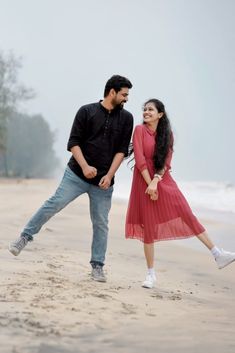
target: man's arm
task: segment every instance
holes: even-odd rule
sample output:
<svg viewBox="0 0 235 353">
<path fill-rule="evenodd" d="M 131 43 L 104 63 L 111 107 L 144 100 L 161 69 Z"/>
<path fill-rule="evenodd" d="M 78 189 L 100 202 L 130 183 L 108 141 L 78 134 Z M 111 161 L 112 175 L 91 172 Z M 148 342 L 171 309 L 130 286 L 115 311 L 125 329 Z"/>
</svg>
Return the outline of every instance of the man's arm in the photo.
<svg viewBox="0 0 235 353">
<path fill-rule="evenodd" d="M 91 179 L 95 177 L 97 174 L 97 170 L 96 168 L 89 165 L 84 157 L 84 156 L 80 147 L 78 146 L 74 146 L 70 149 L 75 159 L 80 166 L 84 175 L 87 179 Z"/>
<path fill-rule="evenodd" d="M 112 179 L 122 162 L 124 158 L 124 153 L 119 152 L 117 153 L 116 153 L 114 157 L 111 165 L 106 175 L 102 177 L 99 184 L 100 188 L 104 189 L 108 189 L 109 185 L 110 187 L 111 181 Z"/>
</svg>

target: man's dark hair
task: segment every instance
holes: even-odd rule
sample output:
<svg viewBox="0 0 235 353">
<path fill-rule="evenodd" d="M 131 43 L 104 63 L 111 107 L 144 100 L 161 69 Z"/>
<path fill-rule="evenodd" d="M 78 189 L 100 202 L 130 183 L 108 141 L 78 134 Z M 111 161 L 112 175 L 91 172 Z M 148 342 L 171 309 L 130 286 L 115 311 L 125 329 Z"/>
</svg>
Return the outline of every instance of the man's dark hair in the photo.
<svg viewBox="0 0 235 353">
<path fill-rule="evenodd" d="M 104 93 L 104 97 L 106 97 L 109 93 L 111 89 L 114 89 L 116 93 L 120 91 L 123 88 L 127 88 L 131 89 L 132 87 L 132 83 L 125 77 L 118 75 L 113 75 L 107 82 L 105 86 Z"/>
</svg>

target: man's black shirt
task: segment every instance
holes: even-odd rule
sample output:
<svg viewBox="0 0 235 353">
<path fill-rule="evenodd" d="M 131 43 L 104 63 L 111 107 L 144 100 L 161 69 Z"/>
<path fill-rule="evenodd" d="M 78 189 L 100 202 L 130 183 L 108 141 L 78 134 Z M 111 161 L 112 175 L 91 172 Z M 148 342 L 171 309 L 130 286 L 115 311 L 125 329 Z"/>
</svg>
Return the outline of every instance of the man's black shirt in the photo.
<svg viewBox="0 0 235 353">
<path fill-rule="evenodd" d="M 120 152 L 127 156 L 128 154 L 128 150 L 133 128 L 133 117 L 131 113 L 119 107 L 114 108 L 110 113 L 100 102 L 82 106 L 77 113 L 74 120 L 69 139 L 67 148 L 69 152 L 73 146 L 79 146 L 81 149 L 84 157 L 89 165 L 95 167 L 97 170 L 97 177 L 88 180 L 83 174 L 81 168 L 73 156 L 69 160 L 68 165 L 74 173 L 87 182 L 95 185 L 99 184 L 101 178 L 106 175 L 112 163 L 114 157 L 116 153 Z M 115 182 L 113 177 L 111 185 Z"/>
</svg>

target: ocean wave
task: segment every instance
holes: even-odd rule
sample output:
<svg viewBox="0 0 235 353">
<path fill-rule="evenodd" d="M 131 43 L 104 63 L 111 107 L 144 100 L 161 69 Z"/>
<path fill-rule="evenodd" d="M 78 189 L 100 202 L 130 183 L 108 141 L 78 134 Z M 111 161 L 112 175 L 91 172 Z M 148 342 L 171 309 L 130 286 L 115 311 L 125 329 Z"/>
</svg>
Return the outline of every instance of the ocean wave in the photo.
<svg viewBox="0 0 235 353">
<path fill-rule="evenodd" d="M 231 212 L 235 213 L 235 186 L 231 183 L 226 182 L 190 181 L 181 181 L 177 183 L 183 194 L 192 208 L 201 208 L 211 210 L 227 212 Z M 115 185 L 114 192 L 114 198 L 127 201 L 130 193 L 130 187 L 131 181 L 126 179 L 120 178 Z"/>
</svg>

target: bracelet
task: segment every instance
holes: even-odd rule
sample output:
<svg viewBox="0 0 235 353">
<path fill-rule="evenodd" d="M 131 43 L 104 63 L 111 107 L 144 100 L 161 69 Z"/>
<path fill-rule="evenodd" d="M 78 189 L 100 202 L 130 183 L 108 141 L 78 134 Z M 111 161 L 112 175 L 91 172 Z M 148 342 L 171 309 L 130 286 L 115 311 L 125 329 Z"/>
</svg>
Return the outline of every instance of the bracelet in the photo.
<svg viewBox="0 0 235 353">
<path fill-rule="evenodd" d="M 162 176 L 158 174 L 154 174 L 154 178 L 158 178 L 160 182 L 162 180 Z"/>
</svg>

